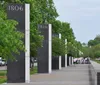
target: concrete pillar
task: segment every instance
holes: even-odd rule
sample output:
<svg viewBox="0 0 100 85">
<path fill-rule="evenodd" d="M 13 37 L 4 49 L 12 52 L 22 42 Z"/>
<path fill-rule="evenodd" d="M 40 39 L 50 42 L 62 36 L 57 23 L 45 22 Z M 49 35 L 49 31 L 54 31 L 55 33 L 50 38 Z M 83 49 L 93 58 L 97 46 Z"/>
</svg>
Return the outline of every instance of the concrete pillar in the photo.
<svg viewBox="0 0 100 85">
<path fill-rule="evenodd" d="M 49 40 L 48 38 L 49 42 L 49 56 L 48 61 L 49 61 L 48 65 L 48 69 L 49 71 L 47 72 L 51 73 L 52 71 L 52 26 L 53 25 L 49 24 Z"/>
<path fill-rule="evenodd" d="M 28 83 L 30 82 L 30 5 L 29 4 L 25 4 L 25 50 L 26 48 L 25 57 L 25 82 Z"/>
<path fill-rule="evenodd" d="M 67 67 L 67 54 L 65 54 L 65 67 Z M 65 48 L 67 48 L 67 45 L 66 47 L 67 43 L 67 39 L 65 39 Z"/>
<path fill-rule="evenodd" d="M 59 56 L 59 68 L 60 70 L 62 66 L 61 65 L 61 56 Z"/>
<path fill-rule="evenodd" d="M 65 67 L 67 67 L 67 54 L 65 54 Z"/>
<path fill-rule="evenodd" d="M 61 69 L 61 56 L 59 56 L 59 69 Z M 61 39 L 61 34 L 59 34 L 59 39 Z"/>
<path fill-rule="evenodd" d="M 69 67 L 71 64 L 71 57 L 69 55 Z"/>
<path fill-rule="evenodd" d="M 73 64 L 73 56 L 72 58 L 72 66 Z"/>
</svg>

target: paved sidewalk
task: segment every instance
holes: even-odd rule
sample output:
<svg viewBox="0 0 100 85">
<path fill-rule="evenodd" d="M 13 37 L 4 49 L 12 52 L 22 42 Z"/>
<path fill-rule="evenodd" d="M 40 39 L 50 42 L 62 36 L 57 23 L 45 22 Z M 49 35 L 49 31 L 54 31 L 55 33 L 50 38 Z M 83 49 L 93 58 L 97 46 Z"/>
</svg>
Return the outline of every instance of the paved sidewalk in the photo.
<svg viewBox="0 0 100 85">
<path fill-rule="evenodd" d="M 6 70 L 7 68 L 7 66 L 0 66 L 0 70 Z"/>
<path fill-rule="evenodd" d="M 54 71 L 50 74 L 36 74 L 31 76 L 31 83 L 27 84 L 6 84 L 9 85 L 90 85 L 89 79 L 89 75 L 88 64 L 80 64 L 82 65 L 78 64 L 80 65 L 71 66 L 66 68 L 62 68 L 61 70 Z"/>
<path fill-rule="evenodd" d="M 95 70 L 95 72 L 100 72 L 100 64 L 96 62 L 91 60 L 91 63 L 93 67 Z"/>
</svg>

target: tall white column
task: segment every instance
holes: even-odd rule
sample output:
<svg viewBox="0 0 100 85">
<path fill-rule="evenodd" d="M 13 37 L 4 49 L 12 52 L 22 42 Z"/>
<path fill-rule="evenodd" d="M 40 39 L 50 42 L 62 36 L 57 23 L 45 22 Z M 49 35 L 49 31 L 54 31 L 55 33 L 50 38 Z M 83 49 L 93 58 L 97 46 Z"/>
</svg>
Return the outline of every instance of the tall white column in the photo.
<svg viewBox="0 0 100 85">
<path fill-rule="evenodd" d="M 67 54 L 65 54 L 65 67 L 67 67 Z M 65 48 L 67 48 L 67 45 L 66 47 L 67 43 L 67 39 L 65 39 Z"/>
<path fill-rule="evenodd" d="M 25 56 L 25 82 L 28 83 L 30 82 L 30 5 L 29 4 L 25 4 L 25 51 L 26 49 Z"/>
<path fill-rule="evenodd" d="M 61 56 L 59 56 L 59 69 L 61 69 Z M 59 39 L 61 39 L 61 34 L 59 34 Z"/>
<path fill-rule="evenodd" d="M 59 69 L 61 69 L 61 56 L 59 56 Z"/>
<path fill-rule="evenodd" d="M 72 58 L 72 66 L 73 64 L 73 56 Z"/>
<path fill-rule="evenodd" d="M 49 50 L 48 48 L 49 52 L 49 59 L 48 57 L 49 61 L 48 59 L 49 63 L 48 65 L 50 66 L 48 66 L 49 72 L 50 73 L 52 72 L 51 68 L 52 70 L 52 64 L 51 66 L 52 62 L 52 26 L 53 25 L 49 24 Z"/>
<path fill-rule="evenodd" d="M 65 54 L 65 67 L 67 67 L 67 54 Z"/>
<path fill-rule="evenodd" d="M 71 57 L 69 55 L 69 67 L 71 64 Z"/>
</svg>

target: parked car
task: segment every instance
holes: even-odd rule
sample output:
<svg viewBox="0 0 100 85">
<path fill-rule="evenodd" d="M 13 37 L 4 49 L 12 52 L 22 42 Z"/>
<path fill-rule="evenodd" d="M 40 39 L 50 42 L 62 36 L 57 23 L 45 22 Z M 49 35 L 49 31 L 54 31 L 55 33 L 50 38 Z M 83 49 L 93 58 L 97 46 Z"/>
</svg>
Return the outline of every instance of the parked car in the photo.
<svg viewBox="0 0 100 85">
<path fill-rule="evenodd" d="M 0 66 L 5 66 L 6 64 L 6 60 L 1 58 L 0 56 Z"/>
<path fill-rule="evenodd" d="M 0 59 L 0 66 L 2 66 L 2 61 Z"/>
<path fill-rule="evenodd" d="M 6 61 L 2 59 L 2 66 L 5 66 L 6 65 Z"/>
</svg>

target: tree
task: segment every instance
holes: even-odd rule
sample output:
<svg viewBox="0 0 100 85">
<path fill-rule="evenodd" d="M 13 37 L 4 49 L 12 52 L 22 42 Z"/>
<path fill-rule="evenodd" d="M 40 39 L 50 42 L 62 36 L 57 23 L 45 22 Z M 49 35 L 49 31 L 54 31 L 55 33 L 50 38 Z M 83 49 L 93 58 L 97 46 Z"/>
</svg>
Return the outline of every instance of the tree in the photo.
<svg viewBox="0 0 100 85">
<path fill-rule="evenodd" d="M 7 3 L 24 3 L 22 4 L 27 3 L 29 3 L 31 8 L 30 11 L 31 9 L 30 19 L 31 21 L 30 26 L 31 24 L 30 28 L 31 27 L 30 31 L 30 35 L 31 39 L 30 38 L 31 44 L 30 43 L 31 50 L 31 56 L 37 56 L 37 51 L 38 47 L 41 47 L 42 46 L 43 36 L 38 35 L 40 34 L 37 28 L 37 25 L 40 24 L 49 23 L 53 21 L 58 15 L 58 12 L 57 14 L 56 9 L 54 5 L 53 0 L 39 0 L 41 1 L 35 0 L 4 0 L 5 4 L 4 2 L 5 6 Z"/>
<path fill-rule="evenodd" d="M 62 55 L 62 57 L 65 53 L 65 46 L 64 41 L 63 41 L 60 39 L 56 37 L 53 37 L 52 42 L 52 54 L 55 58 L 55 56 L 58 56 Z"/>
<path fill-rule="evenodd" d="M 7 17 L 6 13 L 1 3 L 0 5 L 0 13 L 1 11 L 0 16 L 0 55 L 1 57 L 7 59 L 5 60 L 11 59 L 11 60 L 15 59 L 14 54 L 20 54 L 20 51 L 24 51 L 25 49 L 24 50 L 24 45 L 22 39 L 24 38 L 24 34 L 18 31 L 17 32 L 16 26 L 18 23 L 16 21 L 12 20 L 8 20 Z"/>
<path fill-rule="evenodd" d="M 93 46 L 97 44 L 98 43 L 94 40 L 90 40 L 88 43 L 88 46 Z"/>
<path fill-rule="evenodd" d="M 41 46 L 42 44 L 43 37 L 39 35 L 39 33 L 37 29 L 37 25 L 40 24 L 49 23 L 53 21 L 58 15 L 54 6 L 53 0 L 40 0 L 42 1 L 34 0 L 25 0 L 24 4 L 26 2 L 31 4 L 31 56 L 36 56 L 37 54 L 37 48 Z"/>
<path fill-rule="evenodd" d="M 83 55 L 81 56 L 86 57 L 92 57 L 91 50 L 92 49 L 87 46 L 84 47 L 82 47 L 82 49 Z"/>
<path fill-rule="evenodd" d="M 95 58 L 100 58 L 100 51 L 96 51 L 94 54 Z"/>
<path fill-rule="evenodd" d="M 88 45 L 89 46 L 94 46 L 98 44 L 100 44 L 100 35 L 98 35 L 93 39 L 95 40 L 89 40 Z"/>
<path fill-rule="evenodd" d="M 92 40 L 89 40 L 88 45 L 83 45 L 82 50 L 83 48 L 83 56 L 85 57 L 89 56 L 91 58 L 96 59 L 94 58 L 99 58 L 100 56 L 100 36 L 99 35 L 97 36 Z"/>
<path fill-rule="evenodd" d="M 62 35 L 62 39 L 64 40 L 67 39 L 67 52 L 68 54 L 72 54 L 72 56 L 73 56 L 77 55 L 75 54 L 77 51 L 75 45 L 75 38 L 73 30 L 70 26 L 70 23 L 64 22 L 62 22 L 61 25 L 60 31 Z"/>
<path fill-rule="evenodd" d="M 100 51 L 99 53 L 100 47 L 100 35 L 97 35 L 93 40 L 89 40 L 88 45 L 88 46 L 90 49 L 90 54 L 91 58 L 96 58 L 100 57 L 99 55 Z"/>
<path fill-rule="evenodd" d="M 71 28 L 69 23 L 65 22 L 62 22 L 58 20 L 54 20 L 56 21 L 53 21 L 52 25 L 53 23 L 53 32 L 54 34 L 58 34 L 61 33 L 61 40 L 64 41 L 65 41 L 66 38 L 68 42 L 66 43 L 68 43 L 67 48 L 69 49 L 64 48 L 66 49 L 62 51 L 65 51 L 61 53 L 63 53 L 63 56 L 66 52 L 74 54 L 73 55 L 74 57 L 75 50 L 71 49 L 72 47 L 73 49 L 73 44 L 75 40 L 74 34 L 72 28 Z M 58 50 L 57 48 L 56 50 Z M 70 43 L 70 44 L 69 45 L 69 43 Z M 54 46 L 55 46 L 55 45 L 54 44 Z M 59 45 L 58 44 L 58 46 L 59 46 Z M 54 50 L 53 49 L 53 51 L 54 51 Z"/>
<path fill-rule="evenodd" d="M 54 5 L 53 0 L 39 0 L 41 1 L 35 0 L 3 0 L 3 6 L 4 4 L 6 8 L 6 4 L 9 3 L 29 3 L 31 8 L 30 10 L 31 10 L 30 18 L 31 22 L 30 25 L 31 23 L 31 30 L 30 28 L 31 32 L 30 31 L 31 35 L 30 33 L 31 41 L 31 45 L 30 43 L 31 47 L 30 45 L 31 49 L 31 56 L 36 56 L 37 54 L 37 48 L 42 46 L 43 36 L 40 36 L 37 27 L 38 24 L 44 24 L 44 23 L 46 24 L 51 23 L 53 28 L 53 33 L 59 34 L 60 32 L 62 35 L 62 37 L 61 42 L 60 39 L 57 40 L 60 41 L 60 43 L 64 43 L 62 44 L 61 45 L 63 48 L 63 44 L 65 44 L 64 41 L 66 38 L 68 41 L 68 43 L 71 42 L 71 46 L 73 47 L 75 46 L 73 46 L 75 42 L 75 38 L 73 30 L 70 26 L 70 24 L 66 22 L 62 22 L 58 20 L 55 19 L 58 17 L 58 14 Z M 54 43 L 56 39 L 54 37 L 53 41 Z M 61 52 L 64 54 L 65 50 L 64 52 L 65 48 L 63 51 L 63 52 L 59 50 Z M 70 49 L 73 50 L 74 52 L 75 48 L 74 50 L 72 49 Z M 57 48 L 56 46 L 55 48 Z"/>
<path fill-rule="evenodd" d="M 100 57 L 99 52 L 100 54 L 100 44 L 98 44 L 96 45 L 91 48 L 92 50 L 93 56 L 91 57 L 96 58 Z"/>
<path fill-rule="evenodd" d="M 61 33 L 61 31 L 60 31 L 62 27 L 62 22 L 58 20 L 54 20 L 51 22 L 52 26 L 53 30 L 52 28 L 52 33 L 57 34 Z"/>
<path fill-rule="evenodd" d="M 73 42 L 75 40 L 75 36 L 74 35 L 73 30 L 70 26 L 70 24 L 66 22 L 62 22 L 62 28 L 61 26 L 60 31 L 62 35 L 63 40 L 64 39 L 67 39 L 68 42 Z"/>
</svg>

